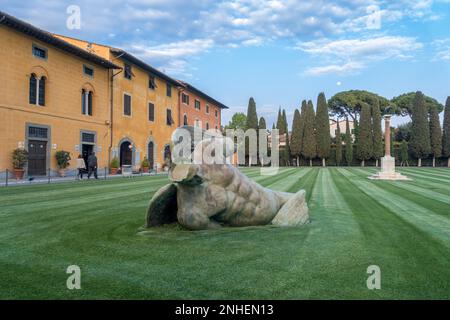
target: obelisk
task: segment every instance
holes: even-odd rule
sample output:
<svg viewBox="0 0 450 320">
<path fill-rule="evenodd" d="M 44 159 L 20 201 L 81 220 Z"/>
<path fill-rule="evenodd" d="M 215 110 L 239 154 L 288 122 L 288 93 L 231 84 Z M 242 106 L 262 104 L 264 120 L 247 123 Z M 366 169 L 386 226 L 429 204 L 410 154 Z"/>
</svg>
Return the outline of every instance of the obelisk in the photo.
<svg viewBox="0 0 450 320">
<path fill-rule="evenodd" d="M 385 156 L 381 160 L 381 172 L 380 172 L 369 177 L 369 179 L 382 180 L 410 180 L 409 178 L 395 171 L 395 158 L 391 156 L 391 131 L 390 122 L 391 116 L 389 115 L 384 116 L 385 122 Z"/>
</svg>

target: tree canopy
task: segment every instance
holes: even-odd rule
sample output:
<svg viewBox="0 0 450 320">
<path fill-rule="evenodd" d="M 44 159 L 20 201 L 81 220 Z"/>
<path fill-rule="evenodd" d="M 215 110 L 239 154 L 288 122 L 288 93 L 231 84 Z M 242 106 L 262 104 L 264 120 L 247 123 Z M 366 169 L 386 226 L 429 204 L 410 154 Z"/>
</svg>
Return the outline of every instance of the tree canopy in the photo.
<svg viewBox="0 0 450 320">
<path fill-rule="evenodd" d="M 416 94 L 415 92 L 409 92 L 411 93 L 406 93 L 399 96 L 395 97 L 391 100 L 392 104 L 395 105 L 398 112 L 396 113 L 403 115 L 403 116 L 408 115 L 412 116 L 413 109 L 413 105 Z M 423 95 L 426 107 L 429 112 L 431 108 L 435 108 L 439 113 L 443 111 L 444 107 L 443 105 L 433 98 L 425 95 Z"/>
<path fill-rule="evenodd" d="M 332 115 L 341 118 L 350 117 L 353 121 L 357 120 L 357 116 L 361 111 L 362 105 L 365 103 L 370 105 L 374 105 L 374 101 L 378 100 L 381 112 L 384 114 L 393 114 L 397 113 L 396 107 L 387 99 L 374 93 L 366 91 L 360 90 L 351 90 L 338 93 L 331 98 L 328 102 L 329 107 Z M 392 107 L 388 109 L 389 105 Z"/>
<path fill-rule="evenodd" d="M 290 149 L 292 156 L 297 157 L 301 156 L 302 136 L 301 119 L 301 115 L 298 109 L 296 109 L 294 113 L 292 128 L 291 140 Z"/>
<path fill-rule="evenodd" d="M 227 124 L 224 128 L 225 132 L 228 129 L 235 129 L 233 130 L 241 129 L 245 131 L 247 128 L 247 116 L 243 113 L 236 113 L 234 114 L 233 114 L 232 118 L 228 125 Z"/>
</svg>

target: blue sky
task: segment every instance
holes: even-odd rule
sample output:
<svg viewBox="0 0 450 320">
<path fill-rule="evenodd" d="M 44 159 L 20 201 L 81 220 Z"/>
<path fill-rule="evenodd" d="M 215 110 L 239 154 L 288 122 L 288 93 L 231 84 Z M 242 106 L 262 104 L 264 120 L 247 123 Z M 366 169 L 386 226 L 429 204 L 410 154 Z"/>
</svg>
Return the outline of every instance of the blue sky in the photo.
<svg viewBox="0 0 450 320">
<path fill-rule="evenodd" d="M 364 0 L 331 1 L 319 0 L 287 1 L 237 0 L 230 1 L 138 0 L 22 1 L 0 0 L 0 9 L 49 31 L 124 48 L 172 76 L 189 82 L 231 107 L 222 115 L 225 124 L 234 112 L 245 111 L 250 96 L 255 97 L 259 116 L 263 115 L 270 126 L 274 122 L 279 106 L 286 109 L 290 118 L 303 99 L 310 99 L 316 102 L 318 93 L 323 91 L 328 98 L 341 90 L 362 89 L 372 91 L 389 98 L 406 92 L 420 90 L 443 103 L 450 94 L 450 0 L 402 0 L 396 1 Z M 71 5 L 79 6 L 81 15 L 80 29 L 67 28 L 67 8 Z M 401 123 L 408 119 L 396 119 L 393 123 Z"/>
</svg>

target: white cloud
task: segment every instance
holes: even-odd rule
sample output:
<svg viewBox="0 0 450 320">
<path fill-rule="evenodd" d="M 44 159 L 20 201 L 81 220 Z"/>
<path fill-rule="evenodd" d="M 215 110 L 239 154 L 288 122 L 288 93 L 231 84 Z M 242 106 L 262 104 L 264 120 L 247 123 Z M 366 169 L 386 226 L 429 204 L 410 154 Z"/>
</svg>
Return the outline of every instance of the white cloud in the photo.
<svg viewBox="0 0 450 320">
<path fill-rule="evenodd" d="M 331 65 L 316 67 L 309 68 L 305 70 L 304 74 L 310 76 L 319 76 L 329 74 L 334 74 L 343 75 L 347 74 L 352 73 L 361 69 L 364 68 L 364 64 L 357 62 L 351 62 L 341 65 Z M 340 85 L 339 83 L 338 86 Z"/>
<path fill-rule="evenodd" d="M 450 38 L 445 38 L 447 39 L 439 39 L 435 40 L 432 42 L 432 46 L 435 50 L 435 54 L 432 60 L 433 61 L 446 61 L 450 60 Z"/>
<path fill-rule="evenodd" d="M 296 48 L 314 57 L 320 57 L 326 60 L 334 61 L 334 64 L 308 68 L 304 73 L 307 75 L 317 76 L 327 74 L 348 74 L 364 68 L 372 61 L 382 60 L 394 58 L 405 60 L 414 57 L 410 54 L 424 46 L 414 38 L 394 36 L 382 36 L 374 38 L 358 39 L 328 40 L 319 40 L 299 43 Z"/>
<path fill-rule="evenodd" d="M 177 58 L 196 55 L 206 51 L 214 45 L 214 41 L 211 39 L 195 39 L 193 40 L 189 40 L 170 43 L 153 46 L 146 46 L 142 44 L 137 44 L 129 46 L 129 50 L 141 57 L 151 59 Z"/>
<path fill-rule="evenodd" d="M 327 40 L 320 40 L 308 42 L 303 42 L 298 44 L 297 48 L 307 53 L 314 55 L 322 55 L 335 56 L 339 58 L 363 58 L 384 59 L 394 57 L 398 57 L 407 52 L 414 51 L 423 47 L 421 43 L 417 42 L 415 38 L 394 36 L 384 36 L 375 38 L 361 39 Z"/>
</svg>

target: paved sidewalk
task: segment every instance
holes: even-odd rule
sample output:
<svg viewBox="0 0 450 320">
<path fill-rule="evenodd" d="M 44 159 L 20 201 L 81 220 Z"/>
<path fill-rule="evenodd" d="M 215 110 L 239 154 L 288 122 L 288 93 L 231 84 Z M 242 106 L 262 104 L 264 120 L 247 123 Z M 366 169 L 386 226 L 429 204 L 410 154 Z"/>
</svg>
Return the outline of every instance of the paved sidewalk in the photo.
<svg viewBox="0 0 450 320">
<path fill-rule="evenodd" d="M 88 180 L 86 176 L 81 180 L 75 176 L 57 177 L 50 177 L 50 178 L 42 176 L 40 177 L 35 177 L 31 180 L 26 178 L 18 181 L 13 178 L 8 179 L 7 187 L 8 186 L 33 185 L 38 184 L 48 184 L 68 182 L 79 182 L 91 180 L 96 181 L 96 179 L 92 177 Z M 115 175 L 111 175 L 111 174 L 99 176 L 97 181 L 114 179 L 125 178 L 130 178 L 146 176 L 167 175 L 167 172 L 161 172 L 157 173 L 143 173 L 128 175 L 123 175 L 119 174 Z M 6 187 L 6 180 L 2 179 L 0 182 L 0 187 Z"/>
</svg>

